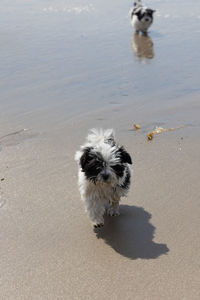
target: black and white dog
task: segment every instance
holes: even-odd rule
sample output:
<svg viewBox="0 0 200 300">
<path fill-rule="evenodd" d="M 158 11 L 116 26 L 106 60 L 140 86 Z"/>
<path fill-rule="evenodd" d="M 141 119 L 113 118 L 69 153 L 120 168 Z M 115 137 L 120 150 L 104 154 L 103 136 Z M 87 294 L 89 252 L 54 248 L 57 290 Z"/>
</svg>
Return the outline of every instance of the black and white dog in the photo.
<svg viewBox="0 0 200 300">
<path fill-rule="evenodd" d="M 104 215 L 107 209 L 107 214 L 111 216 L 115 216 L 119 215 L 119 202 L 121 197 L 127 195 L 130 186 L 131 172 L 130 166 L 132 161 L 130 156 L 123 147 L 117 144 L 114 138 L 114 133 L 112 129 L 104 130 L 92 129 L 87 137 L 86 143 L 81 147 L 80 151 L 77 151 L 75 155 L 75 160 L 77 160 L 79 167 L 78 180 L 81 197 L 84 202 L 86 210 L 90 219 L 93 223 L 94 227 L 102 227 L 104 224 Z"/>
<path fill-rule="evenodd" d="M 153 21 L 153 15 L 155 11 L 147 7 L 142 4 L 141 0 L 136 0 L 133 5 L 133 7 L 130 11 L 131 19 L 131 23 L 132 25 L 139 34 L 140 31 L 145 34 L 148 30 L 151 25 L 152 25 Z"/>
</svg>

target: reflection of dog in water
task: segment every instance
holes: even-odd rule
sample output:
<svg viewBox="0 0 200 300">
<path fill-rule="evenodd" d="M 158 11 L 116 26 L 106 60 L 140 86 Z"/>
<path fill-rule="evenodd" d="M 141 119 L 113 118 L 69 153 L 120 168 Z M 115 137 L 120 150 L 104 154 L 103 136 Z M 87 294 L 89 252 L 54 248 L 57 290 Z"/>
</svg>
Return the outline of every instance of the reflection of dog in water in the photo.
<svg viewBox="0 0 200 300">
<path fill-rule="evenodd" d="M 131 18 L 131 23 L 134 28 L 135 28 L 136 32 L 140 32 L 147 33 L 148 30 L 151 25 L 152 25 L 153 21 L 153 15 L 155 11 L 156 10 L 151 9 L 147 7 L 142 4 L 141 0 L 135 0 L 134 5 L 130 12 Z"/>
<path fill-rule="evenodd" d="M 147 35 L 141 34 L 143 35 L 141 35 L 136 32 L 133 36 L 131 42 L 131 47 L 133 52 L 138 58 L 143 59 L 153 59 L 154 57 L 154 51 L 153 42 L 151 38 Z"/>
</svg>

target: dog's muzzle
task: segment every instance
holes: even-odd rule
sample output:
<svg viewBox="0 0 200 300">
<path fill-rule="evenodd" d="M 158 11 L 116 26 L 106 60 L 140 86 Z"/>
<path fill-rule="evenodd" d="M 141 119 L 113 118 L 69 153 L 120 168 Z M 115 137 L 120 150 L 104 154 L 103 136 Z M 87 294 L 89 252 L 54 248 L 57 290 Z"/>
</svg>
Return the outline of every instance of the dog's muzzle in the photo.
<svg viewBox="0 0 200 300">
<path fill-rule="evenodd" d="M 105 172 L 101 174 L 102 178 L 105 182 L 109 179 L 109 174 L 106 172 Z"/>
</svg>

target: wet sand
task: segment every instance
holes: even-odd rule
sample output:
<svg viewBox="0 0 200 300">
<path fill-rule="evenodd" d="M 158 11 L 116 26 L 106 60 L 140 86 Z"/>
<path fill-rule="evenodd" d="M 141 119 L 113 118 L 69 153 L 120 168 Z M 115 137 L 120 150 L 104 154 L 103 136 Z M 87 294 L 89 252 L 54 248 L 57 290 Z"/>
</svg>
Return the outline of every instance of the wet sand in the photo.
<svg viewBox="0 0 200 300">
<path fill-rule="evenodd" d="M 0 298 L 4 300 L 57 299 L 132 299 L 137 300 L 184 299 L 195 300 L 200 298 L 200 251 L 199 229 L 200 225 L 199 185 L 200 163 L 200 128 L 199 113 L 200 109 L 199 70 L 199 49 L 196 45 L 200 21 L 196 1 L 183 1 L 181 7 L 179 1 L 152 1 L 153 8 L 158 9 L 155 21 L 148 37 L 134 35 L 127 16 L 130 3 L 115 0 L 113 13 L 113 2 L 94 1 L 92 6 L 87 0 L 52 1 L 22 1 L 15 6 L 12 1 L 2 0 L 0 12 L 2 23 L 0 34 L 2 67 L 0 71 L 1 81 L 0 122 Z M 121 216 L 114 218 L 106 217 L 104 229 L 94 232 L 85 212 L 77 187 L 77 166 L 74 160 L 74 153 L 83 142 L 88 130 L 94 127 L 115 128 L 117 140 L 127 148 L 133 159 L 133 178 L 129 196 L 121 201 Z M 157 126 L 168 128 L 182 128 L 155 136 L 152 141 L 147 141 L 146 134 Z M 133 131 L 133 123 L 140 124 L 141 130 Z M 190 23 L 184 21 L 190 17 Z"/>
<path fill-rule="evenodd" d="M 106 298 L 113 299 L 199 299 L 199 249 L 200 243 L 199 234 L 200 222 L 199 215 L 200 211 L 199 202 L 200 187 L 198 179 L 200 170 L 200 148 L 199 137 L 200 133 L 198 121 L 195 126 L 188 125 L 179 130 L 158 135 L 149 143 L 145 135 L 155 124 L 152 119 L 148 120 L 145 114 L 131 113 L 129 107 L 123 107 L 124 118 L 119 108 L 115 107 L 111 111 L 93 112 L 71 120 L 63 120 L 48 129 L 46 122 L 42 123 L 42 117 L 33 129 L 15 132 L 1 138 L 1 178 L 5 178 L 0 183 L 1 206 L 0 211 L 1 239 L 0 255 L 1 283 L 0 289 L 2 299 L 98 299 Z M 117 139 L 126 146 L 132 156 L 134 175 L 130 193 L 127 198 L 123 199 L 120 206 L 121 216 L 114 218 L 106 218 L 104 229 L 94 232 L 82 205 L 77 187 L 77 167 L 73 159 L 74 153 L 83 140 L 88 128 L 103 125 L 107 128 L 111 125 L 116 129 Z M 139 122 L 142 128 L 138 131 L 132 130 L 133 121 Z M 178 111 L 189 118 L 187 107 Z M 159 112 L 156 119 L 156 112 L 152 116 L 158 121 Z M 163 127 L 172 127 L 167 123 Z M 139 116 L 144 118 L 139 120 Z"/>
</svg>

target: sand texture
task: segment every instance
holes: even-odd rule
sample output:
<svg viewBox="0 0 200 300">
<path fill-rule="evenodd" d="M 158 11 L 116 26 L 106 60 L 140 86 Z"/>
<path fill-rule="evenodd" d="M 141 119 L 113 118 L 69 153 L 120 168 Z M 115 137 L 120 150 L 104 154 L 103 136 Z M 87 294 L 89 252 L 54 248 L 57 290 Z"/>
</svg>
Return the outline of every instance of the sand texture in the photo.
<svg viewBox="0 0 200 300">
<path fill-rule="evenodd" d="M 103 121 L 109 128 L 110 122 L 115 122 L 117 129 L 117 139 L 126 146 L 133 158 L 134 176 L 129 196 L 120 203 L 121 217 L 106 217 L 104 229 L 94 232 L 84 211 L 77 187 L 77 167 L 73 159 L 74 152 L 83 141 L 88 128 L 95 124 L 95 114 L 77 120 L 66 122 L 56 128 L 49 130 L 35 126 L 35 130 L 19 131 L 1 138 L 1 178 L 5 178 L 0 183 L 0 241 L 1 299 L 107 299 L 199 299 L 200 257 L 200 240 L 199 236 L 200 220 L 200 207 L 199 203 L 200 187 L 199 183 L 200 165 L 200 157 L 199 128 L 188 127 L 172 132 L 160 134 L 148 143 L 144 131 L 128 130 L 127 118 L 121 118 L 120 122 L 111 120 Z"/>
</svg>

